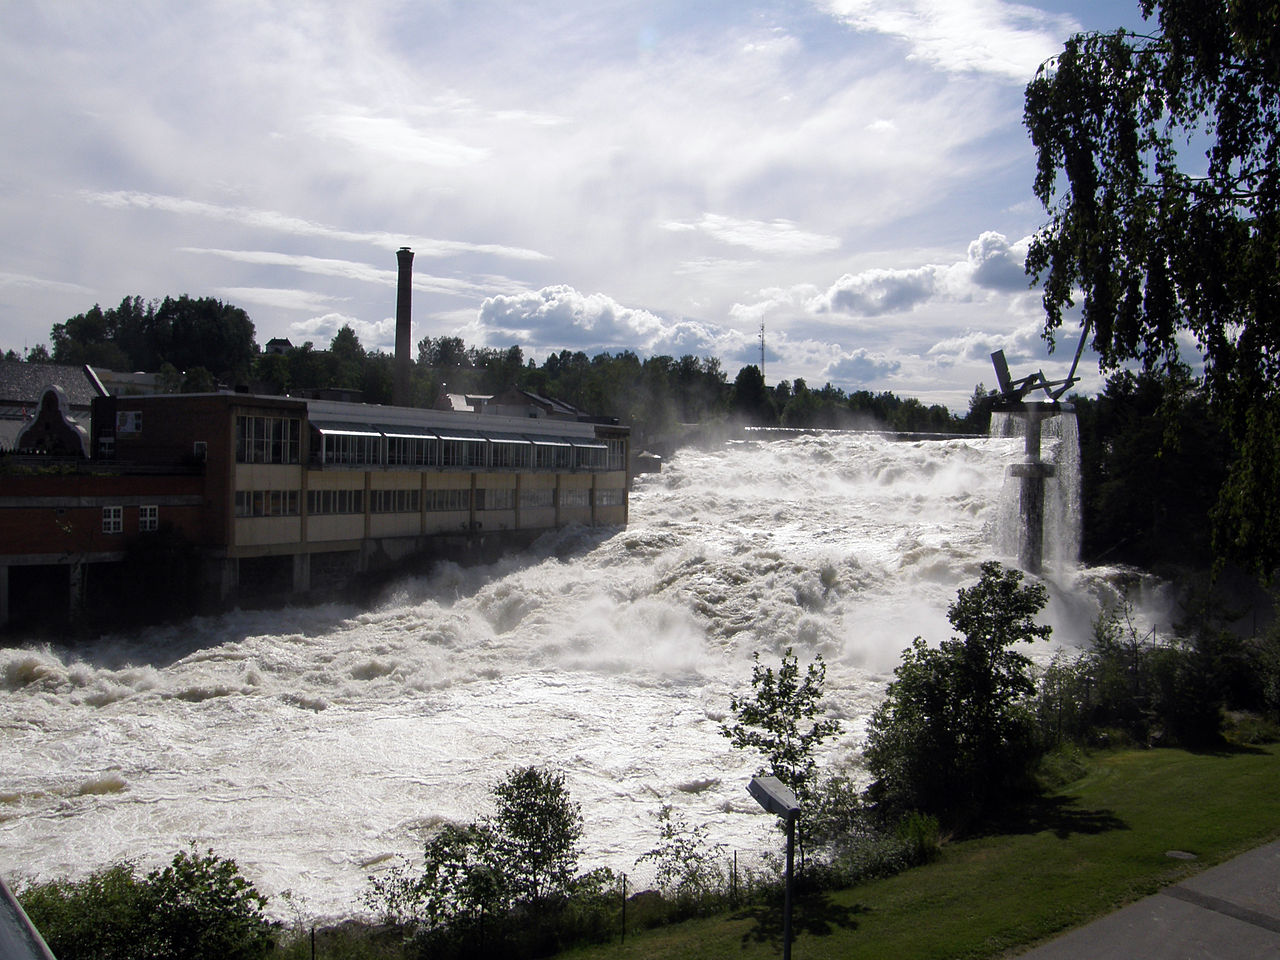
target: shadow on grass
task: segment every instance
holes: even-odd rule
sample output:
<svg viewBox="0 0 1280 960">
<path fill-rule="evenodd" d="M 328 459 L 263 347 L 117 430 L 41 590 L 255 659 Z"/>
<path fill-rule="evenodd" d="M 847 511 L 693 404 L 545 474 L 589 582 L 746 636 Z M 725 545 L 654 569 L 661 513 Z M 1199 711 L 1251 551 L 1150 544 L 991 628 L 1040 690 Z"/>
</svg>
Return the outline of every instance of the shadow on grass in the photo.
<svg viewBox="0 0 1280 960">
<path fill-rule="evenodd" d="M 793 941 L 802 935 L 819 937 L 831 935 L 837 927 L 848 930 L 856 930 L 858 926 L 857 915 L 869 912 L 869 908 L 860 905 L 844 906 L 834 903 L 826 893 L 813 893 L 796 897 L 793 903 L 792 930 Z M 749 942 L 781 944 L 783 923 L 783 901 L 779 898 L 765 903 L 757 903 L 734 914 L 735 919 L 753 920 L 754 924 L 742 935 L 743 945 Z"/>
<path fill-rule="evenodd" d="M 1060 840 L 1075 834 L 1097 834 L 1114 830 L 1128 830 L 1129 825 L 1109 810 L 1090 810 L 1079 807 L 1077 797 L 1056 795 L 1036 797 L 1020 808 L 1007 812 L 988 823 L 980 833 L 984 835 L 1017 834 L 1031 834 L 1051 830 Z"/>
</svg>

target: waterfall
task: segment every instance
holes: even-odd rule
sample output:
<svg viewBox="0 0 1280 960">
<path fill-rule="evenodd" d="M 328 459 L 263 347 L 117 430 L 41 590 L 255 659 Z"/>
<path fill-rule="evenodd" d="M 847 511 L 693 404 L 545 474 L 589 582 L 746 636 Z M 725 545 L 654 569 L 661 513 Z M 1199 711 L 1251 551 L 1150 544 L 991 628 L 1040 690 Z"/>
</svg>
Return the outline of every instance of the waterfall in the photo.
<svg viewBox="0 0 1280 960">
<path fill-rule="evenodd" d="M 773 664 L 788 646 L 805 662 L 820 653 L 829 665 L 825 710 L 845 727 L 822 760 L 854 753 L 903 649 L 919 634 L 934 643 L 951 635 L 946 608 L 991 557 L 1008 469 L 1021 457 L 1021 442 L 1001 437 L 904 442 L 869 434 L 830 433 L 728 443 L 714 450 L 680 450 L 658 474 L 637 478 L 626 530 L 561 530 L 522 554 L 476 569 L 447 566 L 397 584 L 369 608 L 332 604 L 275 611 L 239 611 L 65 647 L 11 638 L 0 652 L 0 872 L 38 877 L 77 876 L 126 857 L 149 869 L 192 840 L 236 860 L 280 912 L 290 909 L 278 894 L 289 889 L 301 910 L 320 918 L 356 914 L 368 874 L 420 853 L 423 835 L 445 820 L 465 821 L 487 814 L 490 788 L 513 766 L 536 763 L 559 768 L 584 815 L 583 866 L 611 865 L 644 883 L 635 859 L 657 843 L 656 811 L 665 802 L 745 857 L 777 847 L 772 824 L 745 790 L 758 757 L 730 749 L 718 730 L 732 695 L 749 687 L 753 653 Z M 1062 420 L 1056 464 L 1074 449 L 1074 421 Z M 1070 496 L 1049 498 L 1066 525 L 1075 503 Z M 1070 560 L 1069 538 L 1051 534 Z"/>
</svg>

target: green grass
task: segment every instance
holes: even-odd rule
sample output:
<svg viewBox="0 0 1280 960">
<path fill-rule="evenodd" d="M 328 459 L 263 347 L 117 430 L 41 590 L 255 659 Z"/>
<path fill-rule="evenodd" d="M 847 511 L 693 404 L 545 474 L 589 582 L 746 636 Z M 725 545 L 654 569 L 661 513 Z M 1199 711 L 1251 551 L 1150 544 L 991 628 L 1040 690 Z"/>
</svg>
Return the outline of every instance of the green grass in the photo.
<svg viewBox="0 0 1280 960">
<path fill-rule="evenodd" d="M 857 888 L 798 898 L 795 910 L 794 960 L 885 958 L 997 958 L 1043 940 L 1280 835 L 1280 749 L 1272 746 L 1212 754 L 1167 750 L 1114 752 L 1091 757 L 1087 775 L 1046 798 L 1023 820 L 1003 825 L 1000 833 L 947 844 L 936 863 Z M 577 960 L 592 958 L 773 958 L 780 954 L 780 908 L 775 904 L 649 931 L 629 933 L 625 941 L 566 954 Z M 1194 862 L 1168 857 L 1171 849 L 1196 854 Z"/>
</svg>

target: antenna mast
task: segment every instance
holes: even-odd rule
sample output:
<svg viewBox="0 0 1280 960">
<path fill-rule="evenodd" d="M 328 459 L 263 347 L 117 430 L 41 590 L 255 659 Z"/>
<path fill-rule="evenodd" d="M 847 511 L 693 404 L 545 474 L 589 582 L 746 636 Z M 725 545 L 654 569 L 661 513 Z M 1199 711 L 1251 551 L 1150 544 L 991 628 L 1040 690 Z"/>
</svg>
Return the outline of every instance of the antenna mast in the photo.
<svg viewBox="0 0 1280 960">
<path fill-rule="evenodd" d="M 759 338 L 760 342 L 760 370 L 763 384 L 764 381 L 765 365 L 765 325 L 763 320 L 761 321 Z"/>
</svg>

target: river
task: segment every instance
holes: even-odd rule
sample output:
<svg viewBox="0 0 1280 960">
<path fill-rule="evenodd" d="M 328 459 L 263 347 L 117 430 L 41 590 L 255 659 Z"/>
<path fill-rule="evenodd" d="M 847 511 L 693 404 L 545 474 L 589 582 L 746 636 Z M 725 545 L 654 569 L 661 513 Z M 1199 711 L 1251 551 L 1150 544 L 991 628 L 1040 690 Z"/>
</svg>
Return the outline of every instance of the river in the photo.
<svg viewBox="0 0 1280 960">
<path fill-rule="evenodd" d="M 805 661 L 820 653 L 828 665 L 826 710 L 845 725 L 823 760 L 838 765 L 853 755 L 902 650 L 918 634 L 934 642 L 949 636 L 946 607 L 997 549 L 1006 470 L 1023 453 L 1018 438 L 900 441 L 876 434 L 832 433 L 732 442 L 712 450 L 681 450 L 659 474 L 637 478 L 626 530 L 562 530 L 526 554 L 474 569 L 443 566 L 428 577 L 400 581 L 367 609 L 335 604 L 270 611 L 238 611 L 65 648 L 13 642 L 0 652 L 0 869 L 6 878 L 76 876 L 123 858 L 150 868 L 190 842 L 232 858 L 272 900 L 272 912 L 330 918 L 358 913 L 367 875 L 419 850 L 422 834 L 445 819 L 470 820 L 488 811 L 489 790 L 507 769 L 535 762 L 560 769 L 586 820 L 582 863 L 632 871 L 637 857 L 657 843 L 656 812 L 664 802 L 746 857 L 776 846 L 776 835 L 745 789 L 757 759 L 731 749 L 718 731 L 732 693 L 748 688 L 752 653 L 773 664 L 789 645 Z M 1057 643 L 1078 644 L 1087 634 L 1099 583 L 1066 566 L 1055 573 L 1048 619 Z"/>
</svg>

